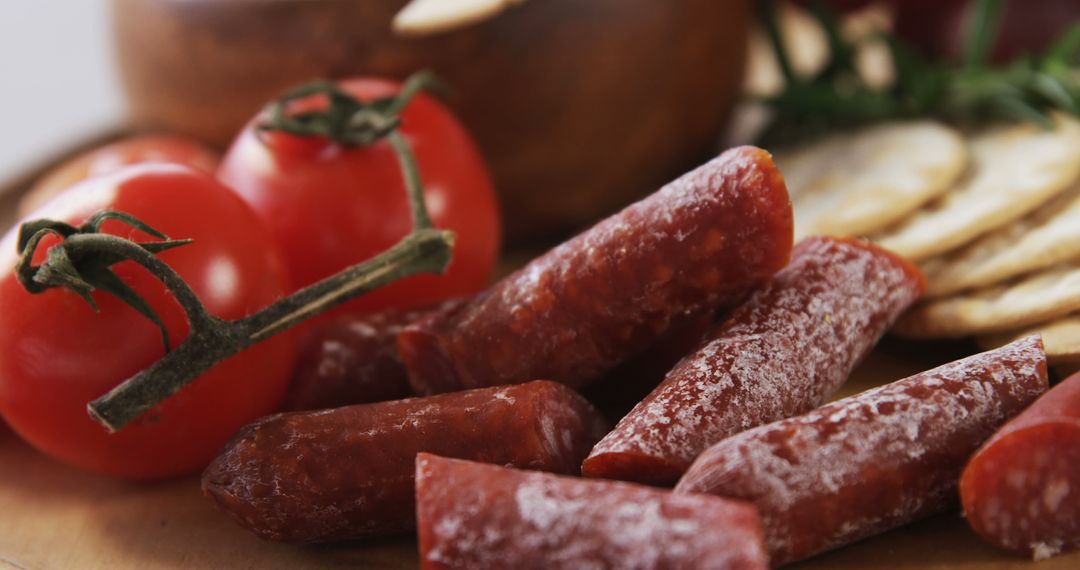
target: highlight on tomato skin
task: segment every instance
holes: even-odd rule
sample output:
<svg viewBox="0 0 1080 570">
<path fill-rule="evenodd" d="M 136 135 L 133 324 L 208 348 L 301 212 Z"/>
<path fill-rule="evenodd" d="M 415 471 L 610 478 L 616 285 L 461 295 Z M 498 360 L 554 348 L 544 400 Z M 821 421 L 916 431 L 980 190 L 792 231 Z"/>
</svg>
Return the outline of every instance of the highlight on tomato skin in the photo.
<svg viewBox="0 0 1080 570">
<path fill-rule="evenodd" d="M 0 239 L 0 413 L 14 432 L 38 449 L 60 461 L 88 471 L 130 479 L 156 479 L 195 472 L 207 464 L 239 427 L 279 408 L 295 357 L 292 336 L 286 331 L 223 362 L 116 434 L 109 434 L 86 414 L 86 404 L 163 356 L 160 332 L 154 324 L 114 297 L 97 291 L 93 296 L 101 311 L 96 313 L 79 295 L 58 288 L 33 296 L 18 283 L 14 273 L 16 228 Z M 193 243 L 161 253 L 160 257 L 182 276 L 212 314 L 231 320 L 257 311 L 284 294 L 286 282 L 282 261 L 266 229 L 241 199 L 210 176 L 181 166 L 159 164 L 128 167 L 113 174 L 88 179 L 67 190 L 31 215 L 76 224 L 105 207 L 129 213 L 173 238 L 192 238 Z M 189 328 L 183 311 L 155 277 L 130 261 L 114 265 L 115 273 L 149 303 L 169 330 L 173 347 L 184 339 Z M 155 238 L 112 220 L 101 230 L 145 242 Z M 40 262 L 52 241 L 39 246 L 35 261 Z"/>
<path fill-rule="evenodd" d="M 324 137 L 301 137 L 281 132 L 259 132 L 258 125 L 266 119 L 265 112 L 252 119 L 225 154 L 217 176 L 253 207 L 272 233 L 283 255 L 290 278 L 290 292 L 388 249 L 410 230 L 411 220 L 401 168 L 390 144 L 384 139 L 370 146 L 344 146 Z M 414 276 L 373 292 L 323 315 L 370 312 L 382 308 L 411 308 L 473 293 L 488 285 L 501 245 L 501 224 L 490 174 L 479 151 L 466 129 L 441 102 L 421 92 L 415 95 L 400 115 L 400 130 L 418 160 L 427 208 L 436 227 L 456 232 L 452 262 L 446 274 Z M 397 82 L 362 77 L 337 83 L 342 90 L 363 102 L 396 95 L 401 87 Z M 290 104 L 290 111 L 316 109 L 326 104 L 325 98 L 313 97 Z"/>
</svg>

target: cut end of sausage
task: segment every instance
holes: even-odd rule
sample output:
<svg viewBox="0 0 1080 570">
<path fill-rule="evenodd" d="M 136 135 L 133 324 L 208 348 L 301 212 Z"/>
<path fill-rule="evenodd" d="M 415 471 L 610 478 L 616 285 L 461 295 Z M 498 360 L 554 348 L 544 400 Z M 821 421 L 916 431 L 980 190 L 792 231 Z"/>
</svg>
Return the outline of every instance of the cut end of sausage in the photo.
<svg viewBox="0 0 1080 570">
<path fill-rule="evenodd" d="M 690 464 L 677 463 L 670 459 L 650 456 L 640 453 L 624 451 L 595 451 L 582 463 L 582 473 L 585 477 L 626 481 L 661 487 L 673 487 Z"/>
<path fill-rule="evenodd" d="M 458 391 L 465 388 L 453 364 L 452 360 L 440 343 L 438 334 L 427 326 L 428 319 L 424 319 L 406 327 L 398 334 L 397 341 L 398 351 L 405 365 L 409 384 L 413 393 L 423 396 L 427 396 Z"/>
<path fill-rule="evenodd" d="M 409 326 L 397 339 L 414 391 L 423 395 L 458 389 L 513 384 L 536 378 L 549 378 L 576 388 L 588 384 L 658 340 L 686 317 L 732 306 L 787 264 L 791 254 L 793 226 L 791 204 L 782 176 L 766 151 L 751 147 L 740 147 L 726 152 L 539 257 L 451 313 L 441 313 Z"/>
<path fill-rule="evenodd" d="M 595 443 L 601 439 L 610 427 L 596 408 L 571 388 L 553 381 L 542 380 L 526 383 L 536 389 L 534 418 L 538 446 L 545 450 L 541 455 L 548 458 L 543 470 L 561 474 L 576 475 L 580 473 L 581 462 Z"/>
<path fill-rule="evenodd" d="M 1080 419 L 1060 419 L 1012 431 L 977 453 L 963 473 L 960 489 L 965 516 L 974 531 L 987 541 L 1000 548 L 1041 559 L 1080 547 L 1080 423 Z"/>
<path fill-rule="evenodd" d="M 704 493 L 749 501 L 759 507 L 773 564 L 787 564 L 950 509 L 956 496 L 957 475 L 965 462 L 1002 422 L 1027 407 L 1046 389 L 1045 357 L 1038 337 L 1027 337 L 999 349 L 976 355 L 825 405 L 804 415 L 770 423 L 724 439 L 701 454 L 676 486 L 675 492 Z"/>
</svg>

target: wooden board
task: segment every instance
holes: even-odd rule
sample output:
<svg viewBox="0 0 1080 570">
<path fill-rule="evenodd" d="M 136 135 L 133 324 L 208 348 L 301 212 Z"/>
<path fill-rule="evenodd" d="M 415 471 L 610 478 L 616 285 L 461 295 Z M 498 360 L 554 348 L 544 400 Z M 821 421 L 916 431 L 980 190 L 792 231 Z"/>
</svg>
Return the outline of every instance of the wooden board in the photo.
<svg viewBox="0 0 1080 570">
<path fill-rule="evenodd" d="M 201 497 L 197 478 L 151 484 L 131 484 L 89 475 L 61 466 L 24 445 L 7 427 L 0 427 L 0 567 L 35 569 L 70 568 L 86 569 L 227 568 L 287 569 L 330 568 L 412 569 L 418 565 L 412 536 L 335 546 L 296 547 L 263 541 L 243 531 Z M 1080 567 L 1080 552 L 1036 563 L 1001 553 L 982 543 L 969 529 L 958 513 L 951 513 L 899 529 L 791 567 L 802 569 L 846 568 L 1011 570 L 1015 569 L 1062 570 Z M 844 392 L 850 393 L 921 370 L 973 350 L 969 345 L 927 345 L 887 341 L 861 366 Z"/>
</svg>

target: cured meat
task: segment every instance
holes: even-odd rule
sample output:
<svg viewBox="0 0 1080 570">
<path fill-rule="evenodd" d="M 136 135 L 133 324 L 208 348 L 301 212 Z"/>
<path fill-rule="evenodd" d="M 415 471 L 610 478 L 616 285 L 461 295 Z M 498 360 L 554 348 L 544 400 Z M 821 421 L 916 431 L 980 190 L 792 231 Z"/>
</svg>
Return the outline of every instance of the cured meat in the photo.
<svg viewBox="0 0 1080 570">
<path fill-rule="evenodd" d="M 422 568 L 430 570 L 466 569 L 473 570 L 513 568 L 518 570 L 651 569 L 764 569 L 768 567 L 759 517 L 751 504 L 703 495 L 680 495 L 632 484 L 564 477 L 419 454 L 416 467 L 419 544 Z"/>
<path fill-rule="evenodd" d="M 959 486 L 964 512 L 972 527 L 978 534 L 998 547 L 1043 559 L 1080 546 L 1080 374 L 1076 374 L 1058 384 L 1018 416 L 1004 425 L 975 455 L 964 470 Z"/>
<path fill-rule="evenodd" d="M 810 556 L 945 510 L 955 504 L 958 481 L 965 462 L 999 425 L 1025 407 L 1047 388 L 1046 363 L 1040 338 L 1031 336 L 995 350 L 973 356 L 827 405 L 805 415 L 772 423 L 736 435 L 709 448 L 698 458 L 677 485 L 676 492 L 707 493 L 754 502 L 761 515 L 772 564 L 778 565 Z"/>
<path fill-rule="evenodd" d="M 589 403 L 565 386 L 546 380 L 509 387 L 489 388 L 431 397 L 352 406 L 319 412 L 278 414 L 258 421 L 242 429 L 203 473 L 202 492 L 245 528 L 266 539 L 299 543 L 334 541 L 402 531 L 414 528 L 414 460 L 420 451 L 518 467 L 569 474 L 577 473 L 582 458 L 604 432 L 605 424 Z"/>
<path fill-rule="evenodd" d="M 795 246 L 791 263 L 754 294 L 712 332 L 696 351 L 679 362 L 658 386 L 595 447 L 583 466 L 584 475 L 659 485 L 673 485 L 699 454 L 712 444 L 751 427 L 804 413 L 824 403 L 840 386 L 901 313 L 917 299 L 925 284 L 917 268 L 898 256 L 864 241 L 813 236 Z"/>
<path fill-rule="evenodd" d="M 297 365 L 282 408 L 291 411 L 322 409 L 348 405 L 400 399 L 411 395 L 405 368 L 397 352 L 396 337 L 404 326 L 441 308 L 448 308 L 463 301 L 453 300 L 438 305 L 406 310 L 392 309 L 365 315 L 345 315 L 317 324 L 315 329 L 302 343 Z"/>
<path fill-rule="evenodd" d="M 428 394 L 547 378 L 578 388 L 645 348 L 688 315 L 700 314 L 736 302 L 786 264 L 790 253 L 792 237 L 791 205 L 781 175 L 765 150 L 742 146 L 725 153 L 538 258 L 457 309 L 445 311 L 409 326 L 398 336 L 399 348 L 415 393 Z"/>
<path fill-rule="evenodd" d="M 628 359 L 583 388 L 580 393 L 598 408 L 613 425 L 620 420 L 664 379 L 666 373 L 683 357 L 694 350 L 704 337 L 713 328 L 714 320 L 712 313 L 704 316 L 692 318 L 687 322 L 675 326 L 648 348 Z"/>
</svg>

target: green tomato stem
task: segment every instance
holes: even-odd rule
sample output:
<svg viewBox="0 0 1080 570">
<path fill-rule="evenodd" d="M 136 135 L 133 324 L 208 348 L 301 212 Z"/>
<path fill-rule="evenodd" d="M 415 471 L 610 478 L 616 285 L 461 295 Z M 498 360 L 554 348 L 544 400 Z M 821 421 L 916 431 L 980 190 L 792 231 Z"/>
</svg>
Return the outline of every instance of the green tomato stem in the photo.
<svg viewBox="0 0 1080 570">
<path fill-rule="evenodd" d="M 299 323 L 312 316 L 372 290 L 403 278 L 420 273 L 442 273 L 449 264 L 453 242 L 452 232 L 428 228 L 422 228 L 409 234 L 390 249 L 367 261 L 349 268 L 280 300 L 252 315 L 235 321 L 225 321 L 212 316 L 192 325 L 192 331 L 184 342 L 150 367 L 130 378 L 87 406 L 89 415 L 112 432 L 120 430 L 146 411 L 174 394 L 219 362 Z"/>
</svg>

